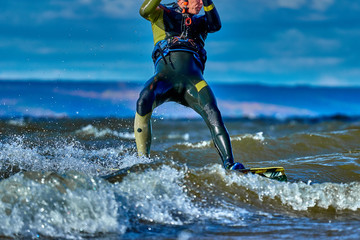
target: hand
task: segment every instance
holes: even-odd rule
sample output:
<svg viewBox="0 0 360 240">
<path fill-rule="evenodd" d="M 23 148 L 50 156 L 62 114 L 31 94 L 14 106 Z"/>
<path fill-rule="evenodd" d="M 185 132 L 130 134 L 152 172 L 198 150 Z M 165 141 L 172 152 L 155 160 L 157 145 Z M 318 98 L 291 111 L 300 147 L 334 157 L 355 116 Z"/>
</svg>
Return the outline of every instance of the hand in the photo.
<svg viewBox="0 0 360 240">
<path fill-rule="evenodd" d="M 188 10 L 188 13 L 193 14 L 195 15 L 199 13 L 203 5 L 203 4 L 202 0 L 194 0 L 188 1 L 188 3 L 187 5 L 183 4 L 185 3 L 185 0 L 181 0 L 177 2 L 179 3 L 178 4 L 183 10 L 186 6 Z"/>
</svg>

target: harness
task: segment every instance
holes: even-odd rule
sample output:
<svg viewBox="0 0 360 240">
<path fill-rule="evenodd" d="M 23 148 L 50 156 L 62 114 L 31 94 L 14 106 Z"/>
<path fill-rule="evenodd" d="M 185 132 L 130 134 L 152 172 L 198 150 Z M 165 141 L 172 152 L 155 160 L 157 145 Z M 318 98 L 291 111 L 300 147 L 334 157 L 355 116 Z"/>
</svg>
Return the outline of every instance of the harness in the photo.
<svg viewBox="0 0 360 240">
<path fill-rule="evenodd" d="M 188 37 L 189 30 L 190 28 L 191 23 L 192 25 L 192 20 L 188 12 L 188 0 L 184 0 L 184 4 L 185 6 L 182 10 L 182 33 L 180 37 L 180 38 L 185 39 L 189 38 Z"/>
<path fill-rule="evenodd" d="M 182 21 L 181 30 L 182 32 L 180 36 L 176 36 L 168 38 L 164 40 L 157 42 L 152 53 L 152 57 L 155 67 L 156 67 L 158 63 L 162 58 L 166 64 L 168 64 L 165 58 L 170 52 L 183 51 L 193 53 L 194 58 L 198 62 L 201 67 L 202 71 L 204 71 L 206 59 L 207 60 L 206 51 L 201 45 L 197 43 L 192 39 L 189 38 L 189 34 L 190 28 L 192 24 L 192 20 L 188 11 L 188 0 L 185 0 L 184 3 L 185 7 L 182 10 Z"/>
</svg>

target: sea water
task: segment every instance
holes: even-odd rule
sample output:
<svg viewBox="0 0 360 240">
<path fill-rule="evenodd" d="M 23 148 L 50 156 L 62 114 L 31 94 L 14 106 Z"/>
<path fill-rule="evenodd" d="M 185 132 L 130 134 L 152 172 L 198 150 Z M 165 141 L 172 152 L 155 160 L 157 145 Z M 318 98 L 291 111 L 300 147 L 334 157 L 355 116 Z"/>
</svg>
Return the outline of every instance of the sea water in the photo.
<svg viewBox="0 0 360 240">
<path fill-rule="evenodd" d="M 289 182 L 280 182 L 253 175 L 246 175 L 224 170 L 205 123 L 201 120 L 177 120 L 153 119 L 153 137 L 152 152 L 149 158 L 136 156 L 132 118 L 63 118 L 59 119 L 19 118 L 0 119 L 0 238 L 67 239 L 94 238 L 99 239 L 308 239 L 360 239 L 360 121 L 356 119 L 330 118 L 280 120 L 260 118 L 252 119 L 226 119 L 236 160 L 248 167 L 284 166 Z M 101 177 L 126 168 L 118 182 L 110 183 Z"/>
</svg>

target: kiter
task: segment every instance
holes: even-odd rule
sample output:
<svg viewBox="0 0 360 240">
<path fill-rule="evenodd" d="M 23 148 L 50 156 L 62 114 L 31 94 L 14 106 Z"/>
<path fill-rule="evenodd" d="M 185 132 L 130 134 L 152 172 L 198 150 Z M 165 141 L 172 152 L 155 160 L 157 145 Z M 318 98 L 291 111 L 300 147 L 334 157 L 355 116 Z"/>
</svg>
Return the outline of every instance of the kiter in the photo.
<svg viewBox="0 0 360 240">
<path fill-rule="evenodd" d="M 215 97 L 210 87 L 204 79 L 203 74 L 207 57 L 204 47 L 207 34 L 219 31 L 221 27 L 221 22 L 214 4 L 211 0 L 180 0 L 170 5 L 163 5 L 160 0 L 145 0 L 140 9 L 140 15 L 151 22 L 155 46 L 152 55 L 155 67 L 155 73 L 145 85 L 139 96 L 137 103 L 134 127 L 137 148 L 139 156 L 149 156 L 152 136 L 151 117 L 153 110 L 164 102 L 173 101 L 193 109 L 203 118 L 210 130 L 214 144 L 226 169 L 244 169 L 243 164 L 234 162 L 230 138 L 217 105 Z M 205 15 L 197 15 L 204 6 Z"/>
</svg>

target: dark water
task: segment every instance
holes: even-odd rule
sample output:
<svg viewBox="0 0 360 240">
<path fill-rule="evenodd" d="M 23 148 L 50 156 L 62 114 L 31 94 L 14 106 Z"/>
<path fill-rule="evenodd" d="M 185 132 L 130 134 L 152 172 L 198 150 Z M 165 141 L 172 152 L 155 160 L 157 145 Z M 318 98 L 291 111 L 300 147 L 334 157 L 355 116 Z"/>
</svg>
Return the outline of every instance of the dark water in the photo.
<svg viewBox="0 0 360 240">
<path fill-rule="evenodd" d="M 250 119 L 227 120 L 226 124 L 230 133 L 236 159 L 249 167 L 284 166 L 290 182 L 279 182 L 252 175 L 240 175 L 235 172 L 227 172 L 222 167 L 205 124 L 199 120 L 154 120 L 154 138 L 151 159 L 136 157 L 131 119 L 4 119 L 0 121 L 0 232 L 1 238 L 79 239 L 84 238 L 111 239 L 306 239 L 360 239 L 360 119 L 301 119 L 285 121 L 270 119 Z M 132 171 L 122 174 L 121 181 L 112 184 L 100 177 L 116 170 L 128 168 Z"/>
</svg>

